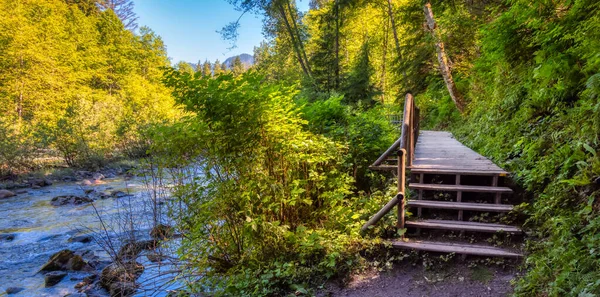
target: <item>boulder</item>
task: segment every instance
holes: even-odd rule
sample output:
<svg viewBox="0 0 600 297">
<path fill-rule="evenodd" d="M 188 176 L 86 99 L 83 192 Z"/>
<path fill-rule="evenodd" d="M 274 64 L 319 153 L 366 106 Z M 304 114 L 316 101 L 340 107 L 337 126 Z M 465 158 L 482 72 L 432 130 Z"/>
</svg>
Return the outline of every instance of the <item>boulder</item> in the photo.
<svg viewBox="0 0 600 297">
<path fill-rule="evenodd" d="M 16 235 L 17 234 L 11 233 L 7 233 L 5 234 L 0 234 L 0 240 L 5 241 L 11 241 L 15 239 Z"/>
<path fill-rule="evenodd" d="M 71 242 L 90 243 L 93 239 L 93 236 L 89 235 L 80 235 L 78 236 L 70 237 L 68 241 Z"/>
<path fill-rule="evenodd" d="M 172 237 L 174 233 L 174 231 L 173 227 L 168 225 L 162 224 L 158 224 L 150 231 L 150 235 L 152 238 L 164 240 Z"/>
<path fill-rule="evenodd" d="M 113 191 L 111 192 L 111 196 L 115 198 L 124 198 L 122 197 L 133 196 L 130 194 L 128 194 L 122 191 L 118 191 L 117 189 L 117 191 Z"/>
<path fill-rule="evenodd" d="M 121 247 L 117 256 L 118 259 L 134 259 L 144 250 L 149 250 L 154 249 L 158 246 L 158 242 L 154 240 L 146 240 L 142 241 L 131 242 L 126 244 Z"/>
<path fill-rule="evenodd" d="M 49 186 L 53 184 L 49 179 L 45 179 L 39 178 L 41 179 L 34 179 L 29 181 L 29 184 L 33 187 L 37 186 L 38 187 L 42 187 Z"/>
<path fill-rule="evenodd" d="M 59 283 L 67 274 L 66 272 L 60 271 L 52 271 L 48 273 L 47 273 L 44 278 L 45 282 L 45 287 L 51 287 Z"/>
<path fill-rule="evenodd" d="M 92 179 L 95 180 L 101 180 L 105 179 L 105 176 L 102 174 L 100 173 L 96 173 L 92 175 Z"/>
<path fill-rule="evenodd" d="M 81 289 L 90 285 L 94 283 L 94 282 L 98 277 L 98 275 L 94 274 L 91 275 L 86 277 L 80 282 L 75 285 L 75 289 Z"/>
<path fill-rule="evenodd" d="M 0 190 L 0 199 L 3 199 L 15 196 L 17 195 L 13 192 L 8 190 Z"/>
<path fill-rule="evenodd" d="M 118 283 L 134 283 L 144 271 L 143 265 L 135 261 L 128 261 L 119 263 L 117 262 L 111 264 L 103 269 L 100 276 L 100 283 L 102 287 L 110 291 L 113 284 Z"/>
<path fill-rule="evenodd" d="M 90 186 L 94 184 L 89 180 L 87 179 L 84 179 L 81 183 L 82 186 Z"/>
<path fill-rule="evenodd" d="M 94 202 L 93 201 L 93 199 L 71 195 L 67 195 L 63 196 L 59 196 L 55 197 L 51 200 L 51 204 L 54 206 L 73 205 L 77 205 Z"/>
<path fill-rule="evenodd" d="M 77 171 L 76 174 L 81 177 L 86 178 L 92 177 L 94 175 L 91 172 L 87 171 Z"/>
<path fill-rule="evenodd" d="M 7 292 L 5 293 L 9 295 L 18 293 L 24 290 L 24 288 L 20 287 L 8 287 L 5 291 Z"/>
<path fill-rule="evenodd" d="M 51 257 L 47 263 L 43 265 L 40 271 L 50 271 L 69 270 L 78 271 L 83 269 L 86 265 L 86 263 L 80 255 L 76 255 L 73 251 L 69 250 L 63 250 L 51 256 Z"/>
<path fill-rule="evenodd" d="M 66 176 L 61 179 L 65 182 L 73 182 L 77 181 L 77 178 L 73 176 Z"/>
<path fill-rule="evenodd" d="M 137 287 L 134 282 L 117 282 L 111 284 L 108 290 L 111 297 L 124 297 L 131 296 L 136 293 Z"/>
<path fill-rule="evenodd" d="M 168 258 L 167 256 L 160 253 L 149 253 L 146 255 L 149 260 L 150 261 L 154 263 L 158 263 L 162 262 Z"/>
</svg>

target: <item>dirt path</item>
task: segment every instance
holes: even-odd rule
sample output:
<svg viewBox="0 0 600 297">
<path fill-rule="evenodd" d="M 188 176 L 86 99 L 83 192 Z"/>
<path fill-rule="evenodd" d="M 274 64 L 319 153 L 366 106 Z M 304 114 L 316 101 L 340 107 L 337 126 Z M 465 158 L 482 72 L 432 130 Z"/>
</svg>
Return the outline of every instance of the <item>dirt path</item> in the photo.
<svg viewBox="0 0 600 297">
<path fill-rule="evenodd" d="M 375 297 L 451 297 L 474 296 L 478 297 L 489 296 L 508 296 L 513 292 L 510 282 L 515 276 L 514 269 L 506 270 L 481 266 L 470 268 L 465 265 L 459 264 L 452 267 L 440 269 L 436 271 L 425 270 L 422 266 L 403 265 L 386 272 L 380 272 L 372 270 L 359 275 L 355 275 L 344 288 L 333 284 L 321 292 L 320 296 L 333 296 L 356 297 L 360 296 Z"/>
</svg>

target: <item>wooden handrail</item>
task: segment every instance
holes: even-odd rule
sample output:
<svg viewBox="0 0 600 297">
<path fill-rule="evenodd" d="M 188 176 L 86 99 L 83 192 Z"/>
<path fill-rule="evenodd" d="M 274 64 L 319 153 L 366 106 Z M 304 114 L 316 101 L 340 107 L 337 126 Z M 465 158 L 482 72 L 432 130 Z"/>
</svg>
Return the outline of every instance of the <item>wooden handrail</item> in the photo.
<svg viewBox="0 0 600 297">
<path fill-rule="evenodd" d="M 398 203 L 398 218 L 397 227 L 401 229 L 404 228 L 404 205 L 406 176 L 406 168 L 410 168 L 415 155 L 414 151 L 419 132 L 419 121 L 420 111 L 416 106 L 412 94 L 408 93 L 405 98 L 402 124 L 400 137 L 369 167 L 375 169 L 391 156 L 392 154 L 397 153 L 398 157 L 398 194 L 391 200 L 366 223 L 362 226 L 361 231 L 366 231 L 368 227 L 375 224 Z"/>
<path fill-rule="evenodd" d="M 419 110 L 416 106 L 412 94 L 408 93 L 405 98 L 405 99 L 401 131 L 401 135 L 377 160 L 369 167 L 374 168 L 380 165 L 391 156 L 397 153 L 398 149 L 405 149 L 409 155 L 407 166 L 411 167 L 414 156 L 414 148 L 419 131 L 418 132 L 419 122 Z"/>
</svg>

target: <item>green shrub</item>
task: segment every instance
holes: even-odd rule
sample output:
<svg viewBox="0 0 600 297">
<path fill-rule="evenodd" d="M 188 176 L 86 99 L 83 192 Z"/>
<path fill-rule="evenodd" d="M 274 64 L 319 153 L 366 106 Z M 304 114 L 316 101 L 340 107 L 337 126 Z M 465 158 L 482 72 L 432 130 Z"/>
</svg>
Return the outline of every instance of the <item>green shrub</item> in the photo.
<svg viewBox="0 0 600 297">
<path fill-rule="evenodd" d="M 599 89 L 600 57 L 597 53 L 600 39 L 600 4 L 595 1 L 574 1 L 567 5 L 561 2 L 525 1 L 510 1 L 510 7 L 483 29 L 482 54 L 476 62 L 471 81 L 471 113 L 462 121 L 455 122 L 454 133 L 467 144 L 493 159 L 514 174 L 513 179 L 526 190 L 531 199 L 526 210 L 529 217 L 525 227 L 530 229 L 532 237 L 527 242 L 529 254 L 525 262 L 526 275 L 517 282 L 515 294 L 519 296 L 597 296 L 600 292 L 600 260 L 598 256 L 600 216 L 598 207 L 600 167 L 600 112 Z"/>
<path fill-rule="evenodd" d="M 385 108 L 377 106 L 367 110 L 363 110 L 343 104 L 343 96 L 335 95 L 326 100 L 309 103 L 303 100 L 298 103 L 302 105 L 302 116 L 307 122 L 307 126 L 309 130 L 326 136 L 336 141 L 346 144 L 348 151 L 344 156 L 344 166 L 346 170 L 356 181 L 355 185 L 358 190 L 370 191 L 372 175 L 368 168 L 399 136 L 399 130 L 392 126 L 387 117 Z"/>
<path fill-rule="evenodd" d="M 324 136 L 307 131 L 305 127 L 308 123 L 300 117 L 300 112 L 293 100 L 296 89 L 265 82 L 261 76 L 251 71 L 238 76 L 222 75 L 215 78 L 204 78 L 174 71 L 167 76 L 167 83 L 174 88 L 174 95 L 191 115 L 178 124 L 156 130 L 155 155 L 164 155 L 168 164 L 201 168 L 203 172 L 190 178 L 175 189 L 175 195 L 185 210 L 177 215 L 181 229 L 190 230 L 181 247 L 181 258 L 190 262 L 190 273 L 204 276 L 192 286 L 196 291 L 209 290 L 215 293 L 239 296 L 270 296 L 305 290 L 309 284 L 345 273 L 361 261 L 358 253 L 364 242 L 358 235 L 360 224 L 382 200 L 351 196 L 352 178 L 345 172 L 343 163 L 348 151 L 347 147 Z"/>
<path fill-rule="evenodd" d="M 0 177 L 19 173 L 26 170 L 30 170 L 34 167 L 33 160 L 33 156 L 36 149 L 35 142 L 33 134 L 29 131 L 27 126 L 21 125 L 17 119 L 8 117 L 4 118 L 0 117 Z"/>
</svg>

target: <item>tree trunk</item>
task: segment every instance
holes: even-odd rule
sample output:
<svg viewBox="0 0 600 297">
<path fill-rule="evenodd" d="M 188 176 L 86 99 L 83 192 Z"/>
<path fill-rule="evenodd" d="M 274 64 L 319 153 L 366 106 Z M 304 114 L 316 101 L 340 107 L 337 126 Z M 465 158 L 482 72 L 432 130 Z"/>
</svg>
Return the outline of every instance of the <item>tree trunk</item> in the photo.
<svg viewBox="0 0 600 297">
<path fill-rule="evenodd" d="M 335 0 L 335 26 L 336 24 L 335 33 L 335 66 L 334 64 L 335 70 L 335 76 L 334 87 L 337 91 L 340 85 L 340 71 L 339 48 L 340 26 L 339 5 L 338 0 Z"/>
<path fill-rule="evenodd" d="M 309 62 L 307 57 L 305 47 L 304 49 L 304 44 L 300 35 L 300 31 L 298 28 L 297 23 L 295 17 L 295 9 L 293 9 L 291 5 L 289 0 L 286 0 L 289 12 L 292 19 L 292 23 L 296 36 L 300 51 L 304 60 L 305 65 L 307 69 L 309 77 L 312 78 L 312 73 Z"/>
<path fill-rule="evenodd" d="M 285 9 L 281 3 L 278 6 L 280 13 L 290 37 L 292 44 L 293 47 L 296 53 L 297 57 L 298 60 L 304 73 L 309 77 L 311 77 L 310 73 L 304 61 L 303 56 L 300 50 L 296 41 L 295 35 L 293 31 L 292 27 L 288 19 L 286 14 Z"/>
<path fill-rule="evenodd" d="M 388 6 L 388 15 L 390 19 L 393 32 L 394 39 L 398 57 L 400 58 L 401 54 L 400 45 L 398 36 L 396 28 L 395 19 L 394 19 L 392 2 L 391 0 L 387 0 Z"/>
<path fill-rule="evenodd" d="M 389 27 L 389 21 L 386 21 L 384 27 L 383 49 L 382 57 L 381 74 L 381 78 L 380 82 L 382 91 L 382 104 L 386 103 L 385 102 L 386 80 L 386 71 L 387 55 L 388 39 L 389 31 L 388 33 Z"/>
<path fill-rule="evenodd" d="M 25 84 L 23 79 L 24 73 L 24 63 L 22 53 L 20 56 L 20 83 L 21 85 L 19 90 L 19 94 L 17 107 L 16 109 L 19 121 L 20 120 L 22 120 L 23 106 L 23 95 Z"/>
<path fill-rule="evenodd" d="M 439 33 L 436 29 L 436 25 L 433 13 L 431 8 L 431 4 L 427 2 L 424 7 L 425 16 L 427 25 L 434 38 L 436 43 L 436 47 L 437 57 L 439 63 L 440 71 L 451 97 L 459 111 L 462 113 L 464 110 L 464 103 L 463 98 L 456 86 L 454 82 L 446 53 L 445 54 L 444 44 Z"/>
</svg>

